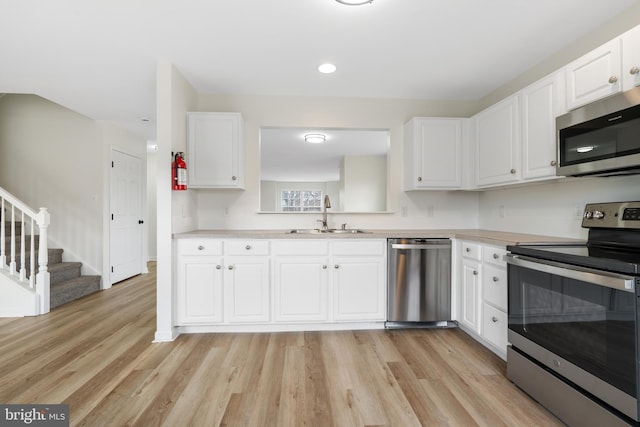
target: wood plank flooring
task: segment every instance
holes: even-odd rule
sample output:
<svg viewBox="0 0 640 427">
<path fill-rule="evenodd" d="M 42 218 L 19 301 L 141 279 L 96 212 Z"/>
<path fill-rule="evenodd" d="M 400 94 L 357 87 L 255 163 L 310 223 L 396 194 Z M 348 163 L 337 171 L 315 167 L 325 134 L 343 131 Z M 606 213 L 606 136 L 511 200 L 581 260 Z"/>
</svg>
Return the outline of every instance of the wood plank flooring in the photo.
<svg viewBox="0 0 640 427">
<path fill-rule="evenodd" d="M 71 426 L 470 426 L 562 426 L 560 422 L 509 382 L 505 376 L 506 364 L 458 329 L 436 330 L 397 330 L 239 334 L 203 334 L 183 335 L 171 343 L 152 343 L 155 327 L 155 264 L 150 264 L 151 272 L 58 308 L 47 315 L 33 318 L 0 319 L 0 403 L 65 403 L 70 405 Z"/>
</svg>

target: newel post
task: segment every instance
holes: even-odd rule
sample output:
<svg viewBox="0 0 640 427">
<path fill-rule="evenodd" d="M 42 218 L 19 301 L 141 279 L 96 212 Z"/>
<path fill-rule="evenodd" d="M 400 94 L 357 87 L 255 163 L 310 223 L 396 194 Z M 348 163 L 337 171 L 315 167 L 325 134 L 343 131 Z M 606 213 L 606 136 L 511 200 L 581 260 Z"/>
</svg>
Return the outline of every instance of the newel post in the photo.
<svg viewBox="0 0 640 427">
<path fill-rule="evenodd" d="M 36 292 L 39 296 L 40 302 L 40 314 L 44 314 L 50 312 L 50 281 L 48 269 L 48 254 L 47 231 L 50 221 L 50 215 L 47 210 L 47 208 L 41 208 L 36 217 L 39 230 L 38 266 L 38 272 L 36 276 Z"/>
</svg>

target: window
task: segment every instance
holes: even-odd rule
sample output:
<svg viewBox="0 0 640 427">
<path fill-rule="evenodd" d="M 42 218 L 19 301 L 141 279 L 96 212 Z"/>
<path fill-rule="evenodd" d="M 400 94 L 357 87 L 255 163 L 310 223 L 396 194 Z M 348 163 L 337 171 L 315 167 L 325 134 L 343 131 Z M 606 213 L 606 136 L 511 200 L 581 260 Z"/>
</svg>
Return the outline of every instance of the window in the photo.
<svg viewBox="0 0 640 427">
<path fill-rule="evenodd" d="M 281 193 L 281 210 L 284 212 L 322 212 L 322 199 L 323 195 L 321 190 L 283 190 Z"/>
</svg>

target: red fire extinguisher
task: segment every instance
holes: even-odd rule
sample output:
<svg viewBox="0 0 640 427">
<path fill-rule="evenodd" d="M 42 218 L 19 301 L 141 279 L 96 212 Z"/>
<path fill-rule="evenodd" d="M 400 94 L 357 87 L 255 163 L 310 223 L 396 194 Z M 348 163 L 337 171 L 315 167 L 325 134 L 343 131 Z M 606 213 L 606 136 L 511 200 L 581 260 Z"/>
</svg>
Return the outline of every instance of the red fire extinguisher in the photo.
<svg viewBox="0 0 640 427">
<path fill-rule="evenodd" d="M 174 161 L 172 163 L 172 190 L 187 190 L 187 166 L 184 160 L 184 152 L 177 152 L 174 157 Z"/>
</svg>

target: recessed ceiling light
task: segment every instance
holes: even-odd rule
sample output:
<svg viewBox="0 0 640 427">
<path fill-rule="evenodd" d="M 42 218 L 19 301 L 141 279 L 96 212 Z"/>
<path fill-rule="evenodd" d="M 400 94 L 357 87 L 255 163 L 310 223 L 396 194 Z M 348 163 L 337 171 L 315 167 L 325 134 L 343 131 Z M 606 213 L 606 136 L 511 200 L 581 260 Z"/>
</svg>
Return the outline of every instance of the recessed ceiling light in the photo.
<svg viewBox="0 0 640 427">
<path fill-rule="evenodd" d="M 336 71 L 336 67 L 334 64 L 326 63 L 325 64 L 321 64 L 318 68 L 318 71 L 325 74 L 329 74 L 334 72 Z"/>
<path fill-rule="evenodd" d="M 320 143 L 325 142 L 326 138 L 326 136 L 322 134 L 307 134 L 303 137 L 307 143 Z"/>
<path fill-rule="evenodd" d="M 346 5 L 357 6 L 362 5 L 373 2 L 373 0 L 362 1 L 354 0 L 335 0 L 339 3 Z"/>
</svg>

